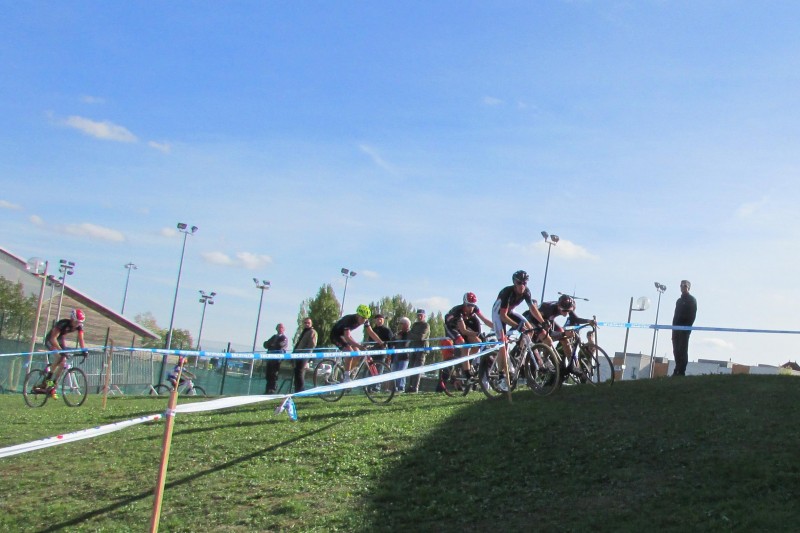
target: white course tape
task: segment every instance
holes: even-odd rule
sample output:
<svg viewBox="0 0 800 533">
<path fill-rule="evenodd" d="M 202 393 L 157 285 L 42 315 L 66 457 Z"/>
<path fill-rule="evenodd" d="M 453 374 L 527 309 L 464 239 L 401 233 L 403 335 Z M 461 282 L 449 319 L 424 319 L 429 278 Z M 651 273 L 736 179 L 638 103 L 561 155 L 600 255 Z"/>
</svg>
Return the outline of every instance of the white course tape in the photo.
<svg viewBox="0 0 800 533">
<path fill-rule="evenodd" d="M 453 366 L 495 351 L 500 347 L 498 343 L 488 346 L 482 345 L 485 349 L 477 353 L 433 364 L 341 383 L 314 388 L 290 395 L 266 395 L 227 397 L 178 405 L 169 415 L 180 413 L 186 414 L 204 412 L 286 398 L 312 396 L 331 391 L 367 386 Z M 0 458 L 6 457 L 111 433 L 138 424 L 160 420 L 168 413 L 151 415 L 52 437 L 0 449 Z M 456 348 L 466 346 L 459 344 Z"/>
<path fill-rule="evenodd" d="M 41 449 L 62 444 L 69 442 L 73 442 L 114 432 L 139 424 L 143 423 L 156 421 L 162 418 L 162 414 L 155 414 L 138 418 L 83 430 L 71 433 L 54 436 L 31 442 L 4 448 L 0 448 L 0 458 L 6 457 Z"/>
</svg>

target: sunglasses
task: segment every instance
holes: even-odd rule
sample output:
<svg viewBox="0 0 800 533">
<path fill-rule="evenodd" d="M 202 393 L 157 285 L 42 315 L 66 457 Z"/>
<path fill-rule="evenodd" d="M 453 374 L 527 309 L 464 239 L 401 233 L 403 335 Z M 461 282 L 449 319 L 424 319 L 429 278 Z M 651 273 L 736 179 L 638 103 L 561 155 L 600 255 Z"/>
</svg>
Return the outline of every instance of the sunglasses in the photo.
<svg viewBox="0 0 800 533">
<path fill-rule="evenodd" d="M 514 281 L 515 285 L 522 286 L 526 286 L 527 284 L 527 282 L 518 282 Z"/>
</svg>

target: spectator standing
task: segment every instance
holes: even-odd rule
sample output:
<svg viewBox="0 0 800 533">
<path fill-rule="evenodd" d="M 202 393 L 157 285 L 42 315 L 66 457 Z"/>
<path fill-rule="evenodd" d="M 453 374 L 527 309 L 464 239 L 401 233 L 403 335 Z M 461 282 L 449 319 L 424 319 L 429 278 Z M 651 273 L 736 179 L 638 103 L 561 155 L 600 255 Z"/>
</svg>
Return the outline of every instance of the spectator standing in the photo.
<svg viewBox="0 0 800 533">
<path fill-rule="evenodd" d="M 695 320 L 697 311 L 697 303 L 695 297 L 689 294 L 691 287 L 691 283 L 687 280 L 682 280 L 680 284 L 681 295 L 676 302 L 675 312 L 672 323 L 673 326 L 692 326 Z M 673 329 L 672 334 L 673 351 L 675 362 L 675 368 L 673 372 L 673 376 L 684 376 L 688 363 L 688 347 L 691 330 L 679 330 Z"/>
<path fill-rule="evenodd" d="M 426 348 L 429 346 L 428 339 L 430 335 L 430 326 L 426 319 L 426 313 L 424 309 L 417 309 L 417 319 L 411 327 L 409 332 L 410 348 Z M 425 366 L 426 355 L 426 351 L 421 350 L 412 353 L 410 359 L 410 368 Z M 419 391 L 419 386 L 421 375 L 410 376 L 409 383 L 409 388 L 407 392 L 416 393 Z"/>
<path fill-rule="evenodd" d="M 377 344 L 377 349 L 385 349 L 389 347 L 389 343 L 395 338 L 390 328 L 385 325 L 385 317 L 381 314 L 377 314 L 372 317 L 373 321 L 372 331 L 381 339 L 381 343 Z M 385 355 L 376 355 L 371 358 L 376 361 L 384 361 L 386 357 Z"/>
<path fill-rule="evenodd" d="M 407 317 L 401 317 L 398 321 L 398 330 L 394 338 L 394 343 L 393 348 L 400 349 L 408 348 L 410 343 L 409 339 L 411 323 Z M 409 353 L 400 353 L 392 356 L 391 371 L 394 372 L 407 369 L 409 362 Z M 406 380 L 404 376 L 395 380 L 395 391 L 402 394 L 405 390 L 405 384 Z"/>
<path fill-rule="evenodd" d="M 304 318 L 304 327 L 294 347 L 294 352 L 311 352 L 316 348 L 318 336 L 316 331 L 313 327 L 313 323 L 310 317 Z M 304 373 L 309 361 L 308 359 L 296 359 L 294 362 L 294 392 L 300 392 L 304 390 Z"/>
<path fill-rule="evenodd" d="M 280 322 L 276 327 L 276 334 L 263 343 L 263 347 L 270 353 L 286 353 L 288 349 L 288 339 L 285 334 L 285 326 Z M 266 364 L 266 394 L 275 394 L 278 374 L 280 369 L 281 359 L 269 359 Z"/>
</svg>

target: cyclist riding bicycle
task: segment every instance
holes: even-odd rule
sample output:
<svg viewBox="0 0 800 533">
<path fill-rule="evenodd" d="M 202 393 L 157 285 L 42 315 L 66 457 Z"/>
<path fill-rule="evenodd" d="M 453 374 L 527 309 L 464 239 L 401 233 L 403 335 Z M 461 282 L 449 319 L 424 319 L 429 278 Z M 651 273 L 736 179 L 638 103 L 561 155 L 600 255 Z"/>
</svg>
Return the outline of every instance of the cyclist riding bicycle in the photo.
<svg viewBox="0 0 800 533">
<path fill-rule="evenodd" d="M 574 324 L 596 324 L 593 320 L 581 318 L 574 313 L 576 306 L 574 299 L 570 295 L 562 294 L 557 301 L 545 302 L 539 306 L 539 312 L 542 317 L 552 325 L 550 331 L 545 330 L 538 332 L 537 341 L 546 343 L 552 346 L 554 341 L 558 341 L 558 349 L 565 358 L 569 358 L 569 364 L 572 365 L 578 362 L 572 360 L 570 339 L 574 338 L 574 332 L 563 327 L 556 323 L 554 319 L 560 317 L 566 317 L 565 327 Z M 522 315 L 528 317 L 530 316 L 527 312 Z M 572 368 L 578 369 L 577 365 Z"/>
<path fill-rule="evenodd" d="M 366 305 L 362 304 L 357 306 L 356 313 L 352 314 L 346 315 L 339 319 L 333 327 L 330 334 L 330 340 L 342 351 L 360 351 L 365 349 L 364 345 L 355 341 L 351 335 L 351 331 L 363 325 L 366 333 L 372 340 L 379 344 L 383 342 L 372 329 L 368 321 L 371 315 L 371 309 Z M 345 382 L 350 380 L 350 372 L 360 361 L 361 357 L 348 357 L 344 362 L 344 366 L 346 371 L 344 377 Z"/>
<path fill-rule="evenodd" d="M 505 287 L 500 291 L 492 309 L 492 322 L 499 341 L 503 341 L 499 353 L 498 367 L 501 372 L 501 377 L 497 387 L 504 392 L 508 390 L 505 378 L 507 355 L 506 344 L 507 338 L 505 334 L 506 326 L 520 330 L 533 330 L 531 322 L 512 310 L 524 301 L 527 303 L 532 322 L 541 328 L 545 321 L 539 312 L 536 300 L 532 299 L 531 293 L 527 285 L 530 276 L 523 270 L 518 270 L 512 276 L 513 285 Z"/>
<path fill-rule="evenodd" d="M 64 337 L 73 332 L 77 332 L 78 341 L 84 356 L 89 354 L 85 347 L 84 332 L 85 313 L 80 309 L 74 309 L 71 313 L 69 318 L 65 318 L 57 321 L 51 330 L 46 334 L 44 344 L 49 351 L 68 350 Z M 56 385 L 64 368 L 66 362 L 70 354 L 66 353 L 57 354 L 58 359 L 47 374 L 44 382 L 34 388 L 34 391 L 41 392 L 49 392 L 53 398 L 57 398 L 56 389 Z"/>
<path fill-rule="evenodd" d="M 181 370 L 187 361 L 187 357 L 179 356 L 178 362 L 167 376 L 167 380 L 169 381 L 173 388 L 177 388 L 180 385 L 190 380 L 196 379 L 196 375 L 185 369 Z M 180 373 L 180 380 L 178 383 L 178 376 Z"/>
<path fill-rule="evenodd" d="M 481 321 L 489 328 L 493 328 L 493 323 L 483 315 L 477 305 L 477 296 L 471 292 L 466 292 L 463 297 L 463 303 L 454 307 L 446 314 L 444 319 L 445 333 L 456 345 L 468 343 L 480 343 Z M 465 361 L 462 365 L 464 375 L 469 378 L 471 374 L 469 361 Z M 478 347 L 467 348 L 469 355 L 478 352 Z M 464 355 L 460 351 L 456 351 L 458 357 Z"/>
</svg>

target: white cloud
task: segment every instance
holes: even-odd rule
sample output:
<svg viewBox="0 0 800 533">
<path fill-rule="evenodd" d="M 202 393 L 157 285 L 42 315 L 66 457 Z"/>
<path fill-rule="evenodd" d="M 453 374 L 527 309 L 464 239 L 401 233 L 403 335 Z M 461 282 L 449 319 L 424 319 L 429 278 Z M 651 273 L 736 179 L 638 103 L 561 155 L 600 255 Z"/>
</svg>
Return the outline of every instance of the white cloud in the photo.
<svg viewBox="0 0 800 533">
<path fill-rule="evenodd" d="M 170 238 L 176 236 L 179 232 L 174 228 L 169 227 L 165 227 L 160 229 L 159 231 L 160 235 Z"/>
<path fill-rule="evenodd" d="M 104 104 L 106 99 L 102 98 L 89 95 L 85 95 L 81 97 L 81 102 L 88 104 Z"/>
<path fill-rule="evenodd" d="M 753 202 L 748 202 L 740 205 L 735 214 L 740 218 L 749 218 L 761 211 L 764 206 L 768 203 L 769 199 L 768 197 L 763 197 L 761 200 Z"/>
<path fill-rule="evenodd" d="M 69 234 L 78 236 L 89 237 L 89 238 L 114 242 L 124 242 L 125 238 L 123 234 L 116 230 L 88 223 L 65 225 L 63 231 Z"/>
<path fill-rule="evenodd" d="M 159 143 L 155 141 L 148 141 L 148 146 L 163 153 L 167 154 L 171 152 L 171 145 L 168 143 Z"/>
<path fill-rule="evenodd" d="M 376 272 L 368 270 L 363 270 L 358 273 L 360 274 L 367 278 L 372 279 L 377 279 L 381 276 Z"/>
<path fill-rule="evenodd" d="M 414 304 L 418 308 L 425 309 L 429 317 L 432 313 L 440 312 L 447 312 L 452 306 L 449 299 L 444 297 L 434 296 L 432 297 L 424 298 L 415 300 Z M 413 317 L 411 317 L 413 322 Z"/>
<path fill-rule="evenodd" d="M 552 246 L 551 255 L 569 259 L 596 259 L 596 257 L 585 248 L 569 240 L 561 239 L 558 243 Z M 508 246 L 515 250 L 519 250 L 526 253 L 547 254 L 549 245 L 543 240 L 527 244 L 509 243 Z"/>
<path fill-rule="evenodd" d="M 483 103 L 488 106 L 498 106 L 504 104 L 504 101 L 495 97 L 487 96 L 486 95 L 483 99 Z"/>
<path fill-rule="evenodd" d="M 223 266 L 240 267 L 250 270 L 255 270 L 261 268 L 266 265 L 272 263 L 272 259 L 269 255 L 255 254 L 248 252 L 237 252 L 233 258 L 223 252 L 216 251 L 212 252 L 205 252 L 200 255 L 209 263 Z"/>
<path fill-rule="evenodd" d="M 78 130 L 87 135 L 100 139 L 121 142 L 138 142 L 137 137 L 126 128 L 107 121 L 100 122 L 77 116 L 70 116 L 63 122 L 68 126 Z"/>
<path fill-rule="evenodd" d="M 14 210 L 20 210 L 23 208 L 20 206 L 12 203 L 5 200 L 0 200 L 0 208 Z"/>
<path fill-rule="evenodd" d="M 29 218 L 30 222 L 36 226 L 40 227 L 44 226 L 44 221 L 40 216 L 36 215 L 31 215 Z"/>
<path fill-rule="evenodd" d="M 387 162 L 380 156 L 376 149 L 368 145 L 362 143 L 358 145 L 359 149 L 370 157 L 376 165 L 385 170 L 394 173 L 395 169 Z"/>
<path fill-rule="evenodd" d="M 727 341 L 720 338 L 701 338 L 696 342 L 700 345 L 709 346 L 715 348 L 727 350 L 735 350 L 735 344 Z"/>
</svg>

